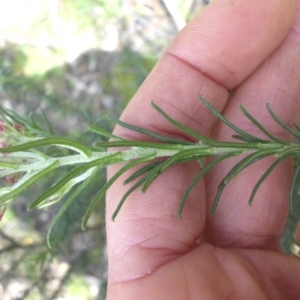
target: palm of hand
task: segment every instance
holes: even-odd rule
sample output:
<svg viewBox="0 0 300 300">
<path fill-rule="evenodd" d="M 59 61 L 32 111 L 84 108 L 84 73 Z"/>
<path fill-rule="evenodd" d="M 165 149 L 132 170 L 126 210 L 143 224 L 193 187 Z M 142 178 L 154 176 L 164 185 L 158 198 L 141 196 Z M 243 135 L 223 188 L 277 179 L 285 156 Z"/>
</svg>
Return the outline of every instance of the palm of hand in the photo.
<svg viewBox="0 0 300 300">
<path fill-rule="evenodd" d="M 120 178 L 118 186 L 107 194 L 107 229 L 109 262 L 109 280 L 108 299 L 295 299 L 299 299 L 300 260 L 295 257 L 286 256 L 280 252 L 278 243 L 288 211 L 288 195 L 292 169 L 291 162 L 285 162 L 270 176 L 260 189 L 251 208 L 246 204 L 254 184 L 271 163 L 269 158 L 242 173 L 226 187 L 215 217 L 211 218 L 209 213 L 219 183 L 235 162 L 225 162 L 211 171 L 199 185 L 192 190 L 180 221 L 176 216 L 177 208 L 184 190 L 199 170 L 196 164 L 175 165 L 160 176 L 160 180 L 151 186 L 146 194 L 134 193 L 121 211 L 115 223 L 109 221 L 118 201 L 126 190 Z M 300 111 L 297 103 L 300 92 L 298 81 L 289 78 L 300 78 L 299 41 L 297 18 L 293 28 L 279 47 L 293 22 L 295 3 L 264 1 L 214 2 L 181 33 L 168 50 L 134 98 L 122 116 L 122 120 L 135 120 L 136 125 L 176 137 L 180 134 L 150 111 L 145 111 L 145 99 L 153 100 L 174 118 L 202 134 L 211 133 L 215 139 L 230 140 L 232 132 L 222 124 L 214 125 L 214 120 L 194 98 L 200 94 L 235 124 L 255 133 L 253 127 L 243 123 L 243 117 L 238 112 L 236 103 L 240 102 L 275 135 L 289 139 L 285 132 L 275 125 L 264 108 L 267 102 L 280 113 L 280 118 L 287 123 L 297 122 Z M 208 22 L 215 25 L 208 36 L 202 33 Z M 253 20 L 251 16 L 256 14 L 258 5 L 262 18 Z M 225 30 L 224 23 L 217 20 L 221 13 L 221 19 L 230 20 Z M 123 136 L 128 134 L 117 127 L 117 134 Z M 111 167 L 108 174 L 113 174 L 118 167 Z M 195 36 L 201 36 L 201 42 L 195 42 Z M 229 98 L 227 90 L 235 90 Z M 141 111 L 145 117 L 139 118 Z M 237 32 L 237 39 L 232 32 Z"/>
</svg>

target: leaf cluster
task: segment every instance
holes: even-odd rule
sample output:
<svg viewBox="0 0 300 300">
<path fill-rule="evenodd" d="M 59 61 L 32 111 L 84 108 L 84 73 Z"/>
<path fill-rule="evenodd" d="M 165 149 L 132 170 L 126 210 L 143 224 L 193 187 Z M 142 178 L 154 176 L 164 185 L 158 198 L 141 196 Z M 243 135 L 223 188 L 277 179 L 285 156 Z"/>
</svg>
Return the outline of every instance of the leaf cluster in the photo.
<svg viewBox="0 0 300 300">
<path fill-rule="evenodd" d="M 112 219 L 114 220 L 130 194 L 139 188 L 145 193 L 151 184 L 166 170 L 174 165 L 195 161 L 200 164 L 200 171 L 190 183 L 183 194 L 178 210 L 178 217 L 180 218 L 189 194 L 198 182 L 213 168 L 221 162 L 231 157 L 246 154 L 228 173 L 220 182 L 211 211 L 214 216 L 224 188 L 237 176 L 249 166 L 268 156 L 273 156 L 275 160 L 258 181 L 254 187 L 248 202 L 250 206 L 258 189 L 271 172 L 283 161 L 289 158 L 294 158 L 296 167 L 290 190 L 291 210 L 300 177 L 299 153 L 300 149 L 298 144 L 285 141 L 273 135 L 240 104 L 239 108 L 244 115 L 254 126 L 258 128 L 265 138 L 258 137 L 247 132 L 233 124 L 205 100 L 200 96 L 201 103 L 217 118 L 233 130 L 235 142 L 216 141 L 209 137 L 204 136 L 173 119 L 152 101 L 152 107 L 171 124 L 191 138 L 195 142 L 167 137 L 154 132 L 125 123 L 119 120 L 114 120 L 118 125 L 149 137 L 154 141 L 134 140 L 127 140 L 112 134 L 94 125 L 89 126 L 88 130 L 111 140 L 104 142 L 100 141 L 88 146 L 71 139 L 55 136 L 51 126 L 45 115 L 43 115 L 46 128 L 38 123 L 34 117 L 23 118 L 9 110 L 1 109 L 1 113 L 4 129 L 0 138 L 7 138 L 7 128 L 22 128 L 22 130 L 15 130 L 14 143 L 8 142 L 6 146 L 0 147 L 0 177 L 9 178 L 18 174 L 17 179 L 8 186 L 0 188 L 0 208 L 4 213 L 6 206 L 20 194 L 40 180 L 61 168 L 70 168 L 67 174 L 57 179 L 55 183 L 41 194 L 29 205 L 29 209 L 48 207 L 63 198 L 66 200 L 54 219 L 49 229 L 48 236 L 48 244 L 51 248 L 51 237 L 54 227 L 66 211 L 84 190 L 89 188 L 91 183 L 101 169 L 113 164 L 125 163 L 114 176 L 110 178 L 98 192 L 87 208 L 82 224 L 84 230 L 91 215 L 108 190 L 118 178 L 129 170 L 134 169 L 130 176 L 124 181 L 124 185 L 128 184 L 129 188 L 120 201 L 113 214 Z M 295 129 L 290 127 L 278 118 L 269 105 L 266 106 L 273 120 L 299 140 L 300 138 L 300 127 L 295 123 Z M 68 149 L 67 153 L 63 152 L 59 155 L 49 155 L 49 147 Z M 109 148 L 116 149 L 113 151 L 104 151 Z M 206 162 L 207 157 L 215 158 Z"/>
</svg>

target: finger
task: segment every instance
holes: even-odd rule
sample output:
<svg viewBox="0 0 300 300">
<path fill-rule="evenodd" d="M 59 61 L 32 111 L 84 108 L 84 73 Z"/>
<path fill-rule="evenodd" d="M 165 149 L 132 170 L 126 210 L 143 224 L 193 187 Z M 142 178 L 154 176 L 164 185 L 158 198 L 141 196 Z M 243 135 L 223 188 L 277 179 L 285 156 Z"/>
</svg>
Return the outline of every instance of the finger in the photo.
<svg viewBox="0 0 300 300">
<path fill-rule="evenodd" d="M 251 209 L 248 205 L 248 200 L 255 184 L 276 158 L 261 160 L 245 170 L 225 188 L 215 218 L 209 218 L 207 234 L 210 242 L 217 246 L 230 247 L 249 247 L 273 249 L 279 249 L 279 239 L 282 234 L 289 209 L 289 193 L 293 168 L 291 160 L 284 162 L 268 177 L 258 190 Z M 293 123 L 298 123 L 300 114 L 300 64 L 299 60 L 300 50 L 299 46 L 300 36 L 294 33 L 300 28 L 300 16 L 298 16 L 290 33 L 280 47 L 247 80 L 235 90 L 229 102 L 224 111 L 225 115 L 238 126 L 262 138 L 267 138 L 237 109 L 237 103 L 241 102 L 246 109 L 254 116 L 274 135 L 290 142 L 292 138 L 287 131 L 274 122 L 266 108 L 266 103 L 269 103 L 272 109 L 282 121 L 293 127 Z M 207 190 L 209 201 L 208 210 L 210 209 L 216 193 L 216 187 L 233 165 L 233 160 L 231 165 L 222 164 L 219 168 L 210 173 L 206 179 L 210 184 Z M 220 123 L 216 128 L 214 136 L 218 139 L 231 139 L 232 131 Z"/>
<path fill-rule="evenodd" d="M 293 13 L 293 2 L 286 3 L 282 1 L 248 1 L 216 1 L 210 5 L 178 35 L 132 100 L 122 116 L 122 120 L 161 133 L 178 137 L 184 135 L 171 126 L 149 108 L 149 103 L 152 99 L 172 117 L 203 134 L 207 134 L 213 125 L 214 119 L 197 100 L 199 94 L 210 100 L 217 109 L 222 110 L 228 98 L 228 91 L 244 80 L 278 45 L 283 39 L 292 23 Z M 110 221 L 110 217 L 126 190 L 122 183 L 123 177 L 107 194 L 107 228 L 110 282 L 122 281 L 144 276 L 167 262 L 188 251 L 194 246 L 195 240 L 203 229 L 205 221 L 205 193 L 201 184 L 191 192 L 181 221 L 177 219 L 176 214 L 182 192 L 199 169 L 193 164 L 186 167 L 180 166 L 172 168 L 160 176 L 160 180 L 156 181 L 144 195 L 138 192 L 128 199 L 114 224 Z M 132 138 L 142 138 L 118 127 L 114 133 Z M 116 172 L 117 167 L 110 167 L 109 176 Z"/>
</svg>

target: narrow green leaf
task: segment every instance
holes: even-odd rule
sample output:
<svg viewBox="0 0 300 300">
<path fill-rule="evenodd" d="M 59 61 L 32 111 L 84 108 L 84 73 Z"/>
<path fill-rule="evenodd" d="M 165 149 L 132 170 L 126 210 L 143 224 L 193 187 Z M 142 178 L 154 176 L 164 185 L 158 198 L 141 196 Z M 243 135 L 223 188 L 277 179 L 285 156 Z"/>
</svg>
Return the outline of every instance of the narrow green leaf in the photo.
<svg viewBox="0 0 300 300">
<path fill-rule="evenodd" d="M 294 204 L 293 199 L 296 192 L 297 194 L 297 186 L 299 186 L 300 172 L 300 165 L 299 162 L 295 168 L 294 174 L 292 182 L 290 189 L 290 211 L 293 212 L 293 208 Z"/>
<path fill-rule="evenodd" d="M 49 248 L 52 249 L 51 240 L 54 228 L 59 220 L 61 219 L 63 215 L 66 211 L 72 204 L 76 198 L 92 181 L 99 170 L 99 168 L 95 167 L 94 166 L 94 170 L 92 174 L 84 181 L 74 189 L 74 190 L 57 213 L 52 221 L 48 230 L 47 237 L 47 243 Z"/>
<path fill-rule="evenodd" d="M 265 142 L 267 141 L 258 138 L 248 133 L 237 127 L 226 118 L 220 113 L 203 98 L 200 95 L 200 100 L 211 112 L 225 124 L 233 130 L 243 137 L 246 137 L 253 142 Z"/>
<path fill-rule="evenodd" d="M 112 133 L 109 132 L 105 130 L 94 125 L 90 125 L 88 126 L 87 126 L 89 130 L 102 136 L 119 141 L 124 141 L 126 140 L 122 138 L 112 134 Z"/>
<path fill-rule="evenodd" d="M 32 209 L 38 206 L 45 200 L 50 197 L 66 185 L 71 180 L 89 169 L 95 167 L 105 166 L 106 164 L 110 164 L 119 161 L 119 159 L 116 160 L 115 158 L 119 158 L 120 154 L 121 153 L 117 152 L 109 156 L 103 157 L 84 164 L 75 168 L 71 171 L 64 177 L 60 179 L 59 180 L 58 182 L 38 196 L 29 206 L 28 209 Z"/>
<path fill-rule="evenodd" d="M 43 118 L 44 121 L 47 126 L 48 130 L 51 135 L 55 136 L 55 133 L 53 128 L 44 110 L 41 110 Z"/>
<path fill-rule="evenodd" d="M 135 191 L 137 189 L 143 184 L 145 180 L 145 176 L 138 181 L 124 194 L 122 198 L 119 202 L 117 207 L 114 212 L 112 216 L 112 221 L 114 221 L 119 212 L 129 195 Z"/>
<path fill-rule="evenodd" d="M 187 162 L 195 159 L 196 155 L 198 160 L 200 154 L 203 149 L 196 148 L 197 149 L 191 149 L 183 150 L 177 153 L 170 157 L 159 165 L 159 167 L 152 169 L 146 176 L 147 178 L 144 185 L 143 186 L 142 191 L 145 192 L 149 187 L 154 180 L 165 170 L 172 165 L 176 164 L 182 160 L 183 158 Z M 208 155 L 203 153 L 202 157 L 206 157 Z"/>
<path fill-rule="evenodd" d="M 128 178 L 124 181 L 124 185 L 129 183 L 131 182 L 140 176 L 147 172 L 151 170 L 158 165 L 162 163 L 161 161 L 155 161 L 155 162 L 148 164 L 145 166 L 141 168 L 135 172 Z"/>
<path fill-rule="evenodd" d="M 36 208 L 45 208 L 61 200 L 64 196 L 68 194 L 71 189 L 79 183 L 84 181 L 88 179 L 91 175 L 93 172 L 94 168 L 91 168 L 73 178 L 63 186 L 57 190 L 53 193 L 47 198 L 36 206 Z"/>
<path fill-rule="evenodd" d="M 241 152 L 232 153 L 232 152 L 223 155 L 216 158 L 201 170 L 189 185 L 185 191 L 181 200 L 179 207 L 178 214 L 178 218 L 181 218 L 182 213 L 187 197 L 192 189 L 203 176 L 216 165 L 222 161 L 226 159 L 237 155 L 241 153 Z"/>
<path fill-rule="evenodd" d="M 132 125 L 121 121 L 116 119 L 111 119 L 119 125 L 125 128 L 138 132 L 143 134 L 157 139 L 166 142 L 176 144 L 189 145 L 193 144 L 193 143 L 180 140 L 176 139 L 169 138 L 164 136 L 150 131 L 142 128 L 138 127 Z"/>
<path fill-rule="evenodd" d="M 239 108 L 244 115 L 259 129 L 268 137 L 272 140 L 279 143 L 283 143 L 286 144 L 286 141 L 282 140 L 277 138 L 273 135 L 260 123 L 243 107 L 241 103 L 238 104 Z"/>
<path fill-rule="evenodd" d="M 209 143 L 213 141 L 211 139 L 204 136 L 182 124 L 173 119 L 169 116 L 158 106 L 152 101 L 151 104 L 154 109 L 161 115 L 170 123 L 181 130 L 182 131 L 186 133 L 190 136 L 196 138 L 196 139 L 205 143 Z"/>
<path fill-rule="evenodd" d="M 210 152 L 202 151 L 204 150 L 200 148 L 196 148 L 194 149 L 189 149 L 183 150 L 175 154 L 165 161 L 161 166 L 160 172 L 161 171 L 162 172 L 166 170 L 169 167 L 174 164 L 178 164 L 178 162 L 182 163 L 184 160 L 184 162 L 188 162 L 195 159 L 195 158 L 199 159 L 200 157 L 203 158 L 204 158 L 210 155 Z"/>
<path fill-rule="evenodd" d="M 250 142 L 246 143 L 236 142 L 216 141 L 214 141 L 213 145 L 209 146 L 207 146 L 199 144 L 199 146 L 208 151 L 211 151 L 211 155 L 215 155 L 214 154 L 212 149 L 216 150 L 218 148 L 223 148 L 223 149 L 227 148 L 225 151 L 228 151 L 228 148 L 230 148 L 234 150 L 240 149 L 241 150 L 243 149 L 247 151 L 254 150 L 254 151 L 262 149 L 272 148 L 274 149 L 276 148 L 281 149 L 285 146 L 290 145 L 288 144 L 284 145 L 268 141 L 263 142 Z"/>
<path fill-rule="evenodd" d="M 26 180 L 25 181 L 26 177 L 24 175 L 23 180 L 24 178 L 25 182 L 19 185 L 15 184 L 12 191 L 0 196 L 0 204 L 3 203 L 8 200 L 14 198 L 21 193 L 27 189 L 32 185 L 43 177 L 47 175 L 60 166 L 59 161 L 55 160 L 52 164 L 38 172 L 34 173 L 34 175 L 27 176 L 30 177 Z"/>
<path fill-rule="evenodd" d="M 256 152 L 249 155 L 241 161 L 235 165 L 233 169 L 228 173 L 224 181 L 225 183 L 226 184 L 227 184 L 239 173 L 245 168 L 259 160 L 268 156 L 272 155 L 276 153 L 276 151 L 272 149 L 269 149 L 265 150 L 261 150 Z"/>
<path fill-rule="evenodd" d="M 288 155 L 296 157 L 299 155 L 300 151 L 300 145 L 294 144 L 290 144 L 289 147 L 286 147 L 281 150 L 277 150 L 279 151 L 275 154 L 275 157 L 280 158 L 280 157 Z"/>
<path fill-rule="evenodd" d="M 29 124 L 28 120 L 20 116 L 13 111 L 9 109 L 2 107 L 0 107 L 0 111 L 3 116 L 9 116 L 12 120 L 21 125 L 26 127 L 27 124 Z M 13 124 L 10 121 L 8 122 L 11 124 Z"/>
<path fill-rule="evenodd" d="M 0 168 L 11 169 L 16 170 L 18 169 L 18 165 L 15 165 L 17 164 L 1 161 L 0 162 Z"/>
<path fill-rule="evenodd" d="M 249 199 L 248 204 L 251 206 L 256 193 L 262 183 L 267 177 L 276 167 L 279 164 L 284 160 L 291 156 L 290 155 L 286 155 L 276 160 L 267 170 L 259 180 L 253 189 L 253 190 Z"/>
<path fill-rule="evenodd" d="M 35 129 L 39 130 L 40 131 L 44 131 L 44 129 L 40 127 L 38 123 L 36 121 L 32 112 L 30 112 L 29 117 L 30 121 L 31 119 L 31 123 L 32 125 L 31 126 Z"/>
<path fill-rule="evenodd" d="M 238 135 L 232 135 L 233 138 L 243 141 L 248 143 L 252 143 L 253 141 L 253 139 L 250 139 L 247 137 L 242 136 Z"/>
<path fill-rule="evenodd" d="M 185 157 L 187 158 L 183 157 L 176 162 L 176 164 L 182 164 L 187 162 L 196 161 L 197 161 L 202 168 L 204 161 L 204 159 L 208 157 L 209 155 L 198 154 L 198 155 L 191 156 Z M 201 160 L 201 164 L 200 162 Z"/>
<path fill-rule="evenodd" d="M 100 190 L 95 197 L 89 206 L 86 212 L 82 222 L 82 229 L 85 230 L 88 221 L 92 213 L 97 205 L 102 199 L 107 191 L 116 180 L 123 174 L 127 171 L 135 166 L 147 161 L 151 160 L 155 158 L 155 153 L 152 153 L 152 154 L 139 158 L 128 163 L 112 176 Z"/>
<path fill-rule="evenodd" d="M 43 138 L 38 140 L 32 141 L 18 145 L 5 148 L 0 148 L 0 153 L 9 153 L 28 150 L 31 149 L 38 147 L 47 146 L 57 145 L 71 149 L 85 155 L 86 157 L 90 157 L 91 155 L 91 151 L 83 145 L 82 144 L 72 140 L 66 138 L 56 137 L 46 137 L 48 138 Z"/>
<path fill-rule="evenodd" d="M 282 127 L 292 134 L 292 135 L 298 139 L 300 139 L 300 133 L 294 130 L 289 126 L 279 119 L 273 111 L 270 106 L 268 102 L 266 106 L 270 114 L 276 123 L 277 123 Z"/>
<path fill-rule="evenodd" d="M 277 152 L 276 151 L 267 149 L 269 150 L 264 150 L 258 151 L 247 156 L 234 166 L 224 178 L 219 185 L 217 193 L 214 200 L 213 206 L 211 211 L 211 215 L 214 216 L 217 207 L 220 199 L 220 197 L 226 185 L 244 169 L 250 165 L 263 158 L 273 154 Z"/>
<path fill-rule="evenodd" d="M 8 109 L 4 109 L 3 107 L 0 107 L 0 113 L 7 123 L 11 125 L 12 126 L 13 125 L 11 121 L 10 121 L 4 116 L 7 116 L 13 120 L 15 122 L 19 124 L 25 128 L 31 133 L 29 134 L 33 134 L 41 136 L 49 136 L 52 134 L 47 133 L 45 130 L 40 127 L 36 127 L 35 124 L 32 123 L 27 120 L 30 118 L 25 119 L 20 116 L 13 111 Z"/>
<path fill-rule="evenodd" d="M 299 131 L 300 131 L 300 128 L 299 124 L 295 123 L 294 124 L 295 128 Z"/>
<path fill-rule="evenodd" d="M 124 181 L 124 185 L 129 183 L 130 182 L 131 182 L 143 174 L 151 170 L 158 165 L 164 163 L 161 161 L 156 161 L 154 162 L 145 166 L 141 168 Z M 192 161 L 190 157 L 186 157 L 188 158 L 183 158 L 178 160 L 176 164 L 180 164 Z M 203 155 L 199 155 L 194 157 L 195 160 L 199 160 L 202 159 Z"/>
<path fill-rule="evenodd" d="M 115 141 L 103 142 L 99 142 L 95 143 L 96 146 L 108 148 L 119 147 L 131 147 L 150 148 L 158 149 L 171 150 L 182 150 L 182 145 L 167 144 L 161 143 L 157 143 L 144 141 L 132 140 L 125 140 L 123 141 Z"/>
</svg>

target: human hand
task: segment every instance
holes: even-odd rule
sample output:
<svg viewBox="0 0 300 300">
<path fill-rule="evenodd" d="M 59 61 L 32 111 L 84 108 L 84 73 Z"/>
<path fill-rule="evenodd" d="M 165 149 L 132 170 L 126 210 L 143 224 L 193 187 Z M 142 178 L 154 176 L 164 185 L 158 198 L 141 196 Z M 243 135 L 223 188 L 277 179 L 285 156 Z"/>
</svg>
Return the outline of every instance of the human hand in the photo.
<svg viewBox="0 0 300 300">
<path fill-rule="evenodd" d="M 127 189 L 122 184 L 122 177 L 107 194 L 107 233 L 109 268 L 109 275 L 107 299 L 144 299 L 240 299 L 300 299 L 300 258 L 283 255 L 279 248 L 279 240 L 289 208 L 288 196 L 292 170 L 291 162 L 282 163 L 268 178 L 258 191 L 252 207 L 248 206 L 247 202 L 254 185 L 272 161 L 266 159 L 249 167 L 226 187 L 214 218 L 210 217 L 210 210 L 219 182 L 234 164 L 233 160 L 226 161 L 214 168 L 191 192 L 184 208 L 182 219 L 177 219 L 177 210 L 182 194 L 199 170 L 198 165 L 192 163 L 173 166 L 163 173 L 144 194 L 138 191 L 130 196 L 114 223 L 110 219 L 120 199 Z M 244 124 L 244 118 L 236 106 L 239 101 L 275 135 L 287 139 L 291 139 L 269 116 L 265 106 L 268 102 L 281 119 L 289 124 L 299 121 L 300 67 L 300 14 L 295 16 L 296 6 L 300 7 L 300 1 L 217 0 L 211 4 L 178 35 L 132 100 L 121 117 L 123 121 L 173 137 L 183 136 L 152 109 L 149 104 L 152 99 L 173 118 L 204 135 L 210 133 L 215 139 L 230 140 L 233 132 L 221 123 L 215 124 L 215 120 L 197 99 L 200 94 L 235 124 L 255 134 L 257 129 L 251 124 Z M 117 126 L 116 132 L 119 136 L 128 137 L 128 131 Z M 143 139 L 140 135 L 130 133 L 130 139 Z M 116 172 L 117 166 L 109 167 L 109 176 Z"/>
</svg>

